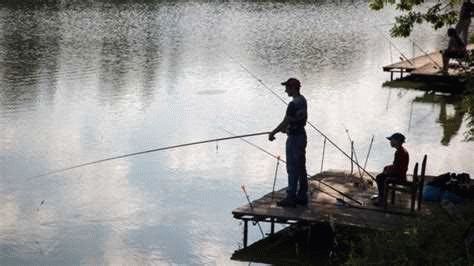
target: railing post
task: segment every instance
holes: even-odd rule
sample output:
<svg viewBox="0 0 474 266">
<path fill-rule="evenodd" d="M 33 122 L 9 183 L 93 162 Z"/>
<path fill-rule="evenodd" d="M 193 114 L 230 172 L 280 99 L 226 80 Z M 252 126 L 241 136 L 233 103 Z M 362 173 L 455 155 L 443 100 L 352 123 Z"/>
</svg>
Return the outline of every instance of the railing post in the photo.
<svg viewBox="0 0 474 266">
<path fill-rule="evenodd" d="M 320 172 L 322 175 L 323 171 L 323 166 L 325 154 L 325 149 L 327 138 L 324 138 L 323 147 L 322 155 L 321 166 Z"/>
<path fill-rule="evenodd" d="M 273 218 L 271 218 L 271 227 L 270 234 L 273 235 L 275 230 L 275 219 Z"/>
<path fill-rule="evenodd" d="M 277 156 L 277 162 L 275 170 L 274 179 L 273 183 L 272 194 L 271 198 L 273 201 L 274 197 L 275 187 L 277 175 L 278 175 L 278 171 L 280 159 L 280 156 Z"/>
<path fill-rule="evenodd" d="M 351 141 L 351 170 L 350 174 L 352 177 L 353 173 L 353 165 L 354 159 L 353 161 L 354 151 L 354 143 L 355 142 Z"/>
<path fill-rule="evenodd" d="M 247 246 L 248 229 L 248 220 L 244 219 L 243 237 L 243 245 L 245 249 Z"/>
</svg>

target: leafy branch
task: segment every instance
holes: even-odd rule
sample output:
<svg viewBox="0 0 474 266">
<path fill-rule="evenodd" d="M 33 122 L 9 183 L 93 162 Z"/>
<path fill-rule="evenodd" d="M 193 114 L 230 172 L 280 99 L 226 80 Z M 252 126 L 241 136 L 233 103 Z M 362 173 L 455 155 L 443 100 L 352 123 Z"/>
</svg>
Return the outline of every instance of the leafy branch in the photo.
<svg viewBox="0 0 474 266">
<path fill-rule="evenodd" d="M 419 6 L 424 3 L 424 0 L 402 0 L 398 1 L 392 0 L 370 0 L 369 4 L 370 9 L 378 11 L 388 6 L 395 6 L 395 9 L 401 11 L 401 15 L 395 17 L 395 22 L 390 31 L 391 37 L 408 37 L 412 31 L 415 24 L 420 24 L 426 22 L 431 24 L 435 30 L 445 26 L 452 25 L 457 21 L 458 11 L 452 9 L 460 4 L 459 0 L 448 0 L 448 3 L 439 1 L 430 7 L 423 10 L 420 10 Z"/>
</svg>

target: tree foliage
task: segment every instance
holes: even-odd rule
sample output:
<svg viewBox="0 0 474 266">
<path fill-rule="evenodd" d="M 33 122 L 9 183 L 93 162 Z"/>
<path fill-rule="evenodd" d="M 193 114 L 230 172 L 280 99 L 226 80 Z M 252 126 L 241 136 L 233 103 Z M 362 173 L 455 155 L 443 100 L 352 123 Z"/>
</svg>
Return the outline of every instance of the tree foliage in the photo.
<svg viewBox="0 0 474 266">
<path fill-rule="evenodd" d="M 448 0 L 445 2 L 438 1 L 431 4 L 424 5 L 424 0 L 369 0 L 369 7 L 374 10 L 380 10 L 388 6 L 394 6 L 396 10 L 400 11 L 402 14 L 395 17 L 395 23 L 390 31 L 392 37 L 405 37 L 409 36 L 415 25 L 426 22 L 431 24 L 435 30 L 442 27 L 452 25 L 456 23 L 460 5 L 461 4 L 460 0 Z"/>
</svg>

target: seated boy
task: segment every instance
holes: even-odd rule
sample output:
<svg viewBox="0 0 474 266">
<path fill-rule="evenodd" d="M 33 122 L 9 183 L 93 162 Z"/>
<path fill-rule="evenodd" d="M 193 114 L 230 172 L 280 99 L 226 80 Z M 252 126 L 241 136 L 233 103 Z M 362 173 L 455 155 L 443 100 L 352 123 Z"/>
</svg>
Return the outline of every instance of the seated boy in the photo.
<svg viewBox="0 0 474 266">
<path fill-rule="evenodd" d="M 385 166 L 382 173 L 376 176 L 376 179 L 379 195 L 373 199 L 377 199 L 376 205 L 382 205 L 384 198 L 384 190 L 385 182 L 389 180 L 398 181 L 406 181 L 406 174 L 408 167 L 409 159 L 409 155 L 406 149 L 402 145 L 405 141 L 405 136 L 400 133 L 394 133 L 393 135 L 387 138 L 390 142 L 391 146 L 396 149 L 393 162 L 391 165 Z"/>
</svg>

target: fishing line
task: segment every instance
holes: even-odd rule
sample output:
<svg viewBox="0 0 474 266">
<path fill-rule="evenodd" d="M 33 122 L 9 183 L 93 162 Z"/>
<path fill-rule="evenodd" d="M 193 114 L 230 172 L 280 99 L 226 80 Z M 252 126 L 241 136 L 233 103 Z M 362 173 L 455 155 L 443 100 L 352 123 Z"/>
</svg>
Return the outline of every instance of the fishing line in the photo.
<svg viewBox="0 0 474 266">
<path fill-rule="evenodd" d="M 435 64 L 436 68 L 441 69 L 443 68 L 435 61 L 432 58 L 428 53 L 417 44 L 413 41 L 415 40 L 409 38 L 409 39 L 413 44 L 414 45 L 426 56 Z"/>
<path fill-rule="evenodd" d="M 414 63 L 404 55 L 402 51 L 387 37 L 386 37 L 385 33 L 381 30 L 375 25 L 373 23 L 373 27 L 381 34 L 384 39 L 388 41 L 390 45 L 398 51 L 403 59 L 407 61 L 410 65 L 414 66 Z M 357 8 L 355 5 L 353 6 Z"/>
<path fill-rule="evenodd" d="M 392 46 L 398 51 L 403 58 L 404 59 L 410 63 L 410 65 L 414 66 L 414 63 L 404 55 L 401 51 L 390 39 L 386 37 L 385 33 L 380 29 L 379 29 L 375 23 L 371 23 L 375 29 L 381 33 L 381 34 L 390 44 Z M 436 68 L 440 69 L 442 68 L 430 55 L 415 42 L 412 38 L 408 38 L 412 43 L 417 48 L 426 56 L 427 56 L 430 61 L 434 64 Z M 449 3 L 440 9 L 442 10 L 448 7 Z M 358 7 L 352 2 L 351 4 L 356 8 Z M 396 23 L 391 23 L 391 25 L 395 24 Z"/>
<path fill-rule="evenodd" d="M 271 132 L 257 132 L 259 133 L 246 134 L 237 136 L 229 137 L 224 137 L 193 142 L 175 145 L 162 147 L 143 151 L 132 153 L 120 155 L 98 160 L 79 164 L 64 168 L 60 169 L 54 170 L 28 178 L 29 180 L 40 177 L 46 176 L 63 172 L 87 166 L 114 160 L 150 153 L 178 148 L 182 147 L 208 143 L 234 139 L 239 138 L 255 136 L 263 135 L 267 135 Z"/>
<path fill-rule="evenodd" d="M 410 65 L 414 66 L 414 63 L 404 55 L 404 53 L 390 40 L 382 30 L 377 27 L 377 24 L 368 22 L 381 34 L 384 39 L 388 41 L 391 47 L 393 46 L 399 53 L 403 59 L 407 61 Z M 354 2 L 351 1 L 351 5 L 352 4 L 354 8 L 358 9 Z M 412 42 L 415 44 L 415 43 L 413 40 Z M 391 23 L 392 25 L 395 23 Z M 382 23 L 381 25 L 383 25 Z M 391 54 L 391 51 L 390 52 Z"/>
</svg>

